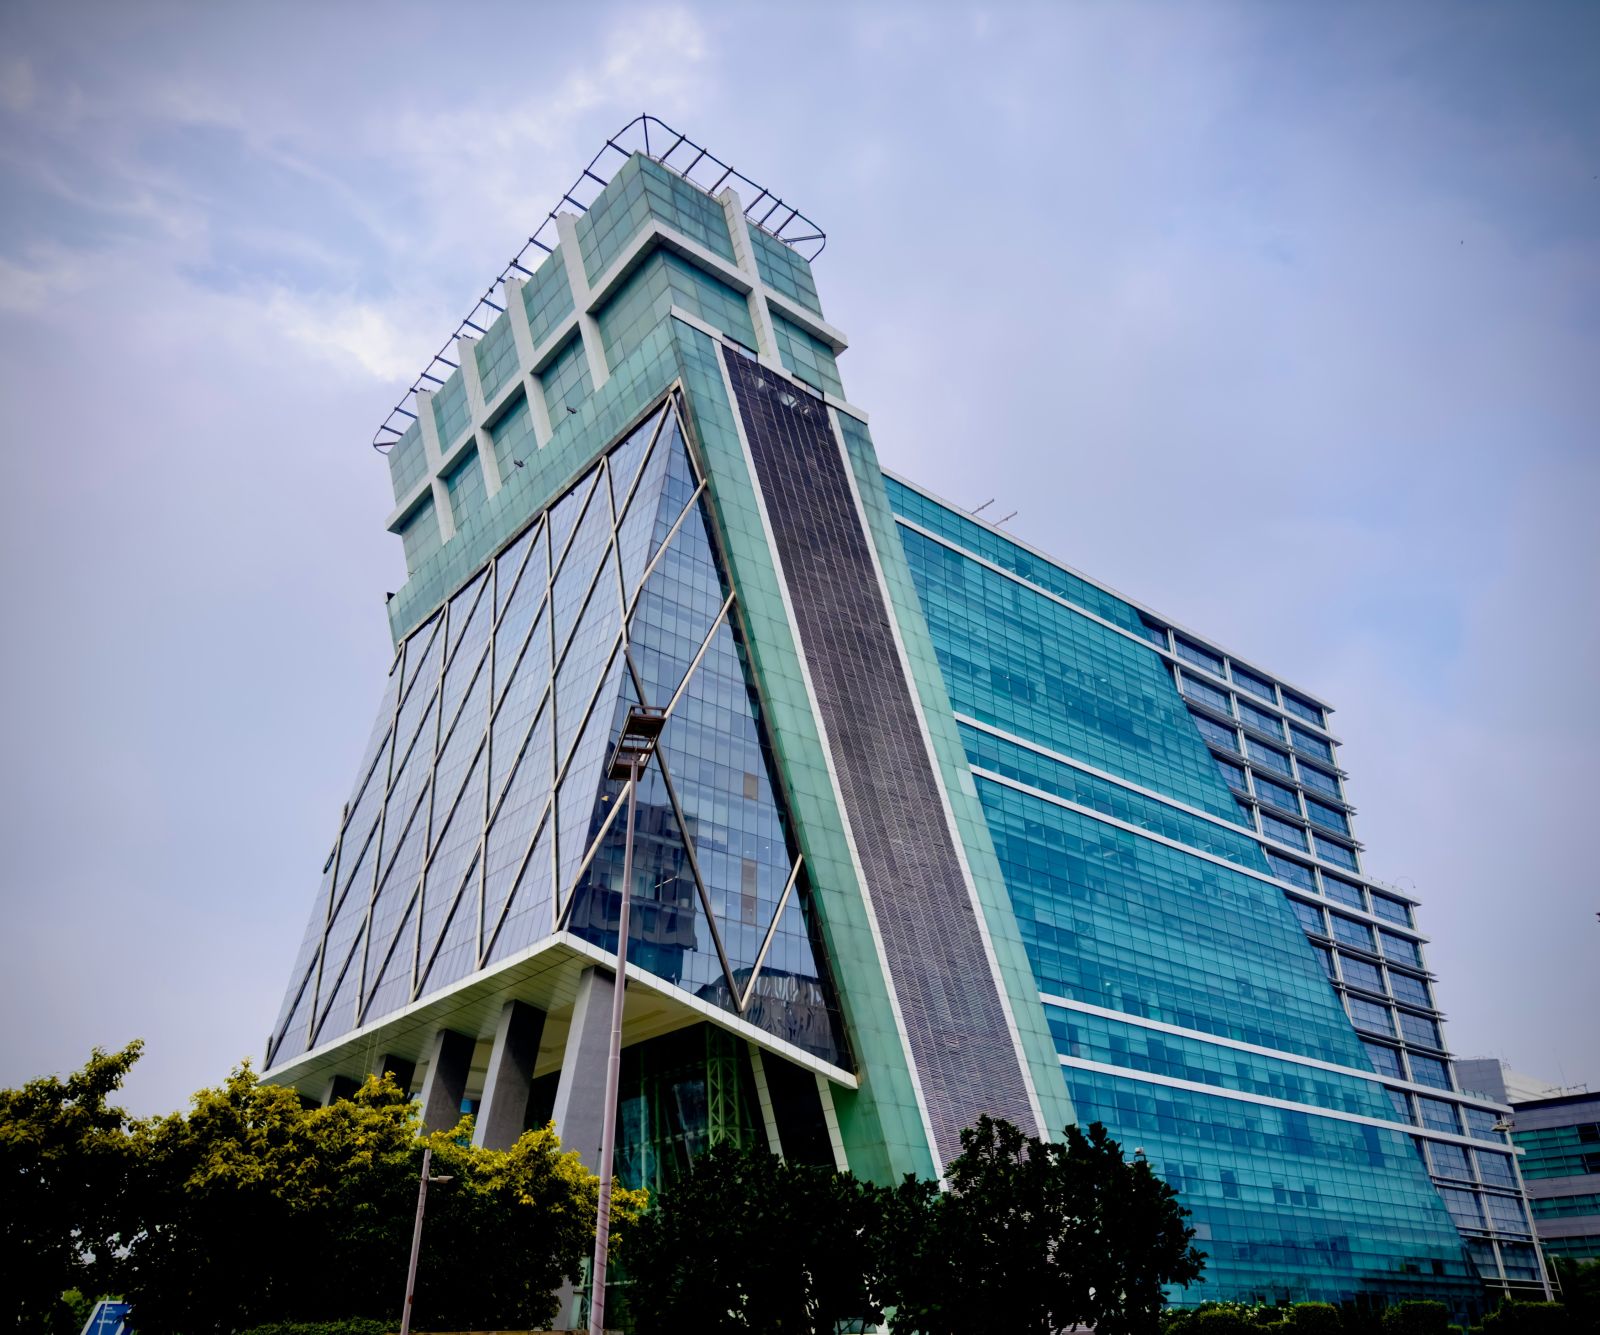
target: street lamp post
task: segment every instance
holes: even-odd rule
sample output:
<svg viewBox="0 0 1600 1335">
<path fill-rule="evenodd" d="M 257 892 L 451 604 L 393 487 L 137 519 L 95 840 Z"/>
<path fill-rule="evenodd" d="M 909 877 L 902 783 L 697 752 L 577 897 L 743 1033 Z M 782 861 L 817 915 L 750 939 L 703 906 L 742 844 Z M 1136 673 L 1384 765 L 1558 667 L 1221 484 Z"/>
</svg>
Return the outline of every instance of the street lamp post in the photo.
<svg viewBox="0 0 1600 1335">
<path fill-rule="evenodd" d="M 454 1180 L 451 1175 L 430 1176 L 432 1149 L 430 1145 L 424 1151 L 419 1183 L 417 1208 L 408 1271 L 400 1335 L 410 1335 L 416 1276 L 417 1272 L 427 1190 L 430 1182 L 443 1184 Z"/>
<path fill-rule="evenodd" d="M 625 781 L 628 804 L 618 927 L 617 959 L 603 1112 L 595 1245 L 591 1276 L 589 1335 L 603 1335 L 605 1316 L 610 1204 L 612 1195 L 617 1105 L 620 1083 L 620 1063 L 632 881 L 632 867 L 638 782 L 666 722 L 664 710 L 636 705 L 629 710 L 607 773 L 612 780 Z"/>
</svg>

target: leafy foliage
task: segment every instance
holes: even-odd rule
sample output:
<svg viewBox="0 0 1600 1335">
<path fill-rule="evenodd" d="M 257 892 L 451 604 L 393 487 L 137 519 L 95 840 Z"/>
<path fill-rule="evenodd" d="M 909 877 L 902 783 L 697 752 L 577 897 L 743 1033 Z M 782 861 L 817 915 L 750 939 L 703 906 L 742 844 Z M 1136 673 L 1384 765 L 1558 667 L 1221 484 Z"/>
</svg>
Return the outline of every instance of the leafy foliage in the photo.
<svg viewBox="0 0 1600 1335">
<path fill-rule="evenodd" d="M 1450 1316 L 1447 1306 L 1440 1302 L 1421 1300 L 1402 1301 L 1388 1308 L 1383 1312 L 1382 1325 L 1384 1335 L 1447 1335 Z"/>
<path fill-rule="evenodd" d="M 1580 1328 L 1568 1308 L 1559 1302 L 1523 1302 L 1507 1301 L 1484 1317 L 1481 1326 L 1484 1335 L 1576 1335 Z"/>
<path fill-rule="evenodd" d="M 69 1328 L 76 1314 L 62 1295 L 70 1289 L 96 1290 L 96 1268 L 110 1257 L 115 1239 L 127 1232 L 129 1197 L 125 1132 L 129 1121 L 124 1111 L 108 1103 L 143 1049 L 136 1041 L 115 1054 L 95 1048 L 84 1068 L 63 1080 L 47 1076 L 0 1094 L 0 1248 L 10 1261 L 8 1282 L 0 1288 L 0 1328 L 32 1332 Z"/>
<path fill-rule="evenodd" d="M 301 1321 L 393 1313 L 402 1295 L 423 1148 L 432 1145 L 433 1173 L 453 1180 L 430 1189 L 415 1307 L 419 1321 L 445 1328 L 489 1325 L 538 1327 L 555 1316 L 554 1292 L 565 1277 L 575 1279 L 593 1234 L 597 1181 L 572 1154 L 563 1154 L 550 1128 L 528 1132 L 507 1152 L 473 1148 L 467 1119 L 452 1132 L 418 1138 L 414 1107 L 389 1079 L 370 1079 L 354 1098 L 307 1110 L 292 1089 L 260 1084 L 244 1065 L 222 1087 L 197 1093 L 188 1116 L 176 1114 L 136 1126 L 131 1147 L 147 1192 L 141 1229 L 121 1266 L 124 1290 L 148 1335 L 231 1331 L 266 1317 Z M 618 1192 L 613 1220 L 625 1227 L 643 1205 L 637 1193 Z"/>
<path fill-rule="evenodd" d="M 1317 1302 L 1296 1303 L 1288 1309 L 1287 1323 L 1295 1335 L 1338 1335 L 1343 1326 L 1339 1309 L 1332 1304 Z"/>
<path fill-rule="evenodd" d="M 392 1335 L 394 1324 L 392 1319 L 387 1321 L 363 1318 L 347 1318 L 347 1319 L 323 1322 L 275 1322 L 250 1328 L 240 1335 Z"/>
<path fill-rule="evenodd" d="M 895 1308 L 890 1329 L 936 1335 L 982 1329 L 1001 1315 L 1018 1331 L 1052 1331 L 1077 1324 L 1094 1326 L 1101 1335 L 1140 1335 L 1157 1330 L 1167 1284 L 1189 1285 L 1204 1268 L 1174 1191 L 1141 1161 L 1128 1162 L 1102 1125 L 1066 1128 L 1062 1142 L 1042 1142 L 1004 1121 L 985 1117 L 962 1133 L 962 1152 L 945 1170 L 950 1190 L 942 1196 L 908 1180 L 891 1207 L 890 1245 L 885 1251 L 884 1303 Z"/>
<path fill-rule="evenodd" d="M 730 1332 L 828 1332 L 855 1318 L 882 1319 L 870 1296 L 875 1190 L 846 1175 L 781 1159 L 763 1149 L 744 1150 L 726 1142 L 703 1153 L 634 1228 L 625 1253 L 631 1310 L 639 1335 L 692 1329 L 714 1335 Z"/>
</svg>

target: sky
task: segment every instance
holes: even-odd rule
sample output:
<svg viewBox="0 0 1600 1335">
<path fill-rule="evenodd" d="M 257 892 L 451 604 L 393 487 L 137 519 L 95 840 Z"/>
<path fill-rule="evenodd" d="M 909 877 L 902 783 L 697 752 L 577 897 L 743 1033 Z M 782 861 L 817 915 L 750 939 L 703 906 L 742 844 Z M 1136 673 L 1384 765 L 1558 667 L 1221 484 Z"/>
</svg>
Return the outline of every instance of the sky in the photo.
<svg viewBox="0 0 1600 1335">
<path fill-rule="evenodd" d="M 968 507 L 988 498 L 1018 536 L 1331 702 L 1369 873 L 1415 891 L 1454 1052 L 1497 1056 L 1555 1083 L 1600 1085 L 1600 922 L 1594 846 L 1600 790 L 1600 6 L 1460 3 L 670 6 L 13 4 L 0 9 L 0 403 L 9 500 L 0 519 L 0 687 L 8 704 L 0 753 L 0 1086 L 79 1066 L 92 1048 L 147 1040 L 125 1100 L 135 1113 L 168 1111 L 263 1049 L 389 662 L 384 596 L 405 578 L 385 465 L 367 444 L 390 404 L 610 132 L 647 109 L 802 208 L 830 234 L 815 272 L 829 318 L 851 337 L 840 370 L 887 466 Z"/>
</svg>

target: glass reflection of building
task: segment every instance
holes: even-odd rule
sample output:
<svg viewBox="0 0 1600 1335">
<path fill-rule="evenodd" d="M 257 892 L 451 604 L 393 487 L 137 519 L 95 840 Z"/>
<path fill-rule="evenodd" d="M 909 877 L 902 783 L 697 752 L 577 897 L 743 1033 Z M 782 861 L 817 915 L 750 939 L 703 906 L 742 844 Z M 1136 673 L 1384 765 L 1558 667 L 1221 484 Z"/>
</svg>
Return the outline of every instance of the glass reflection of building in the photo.
<svg viewBox="0 0 1600 1335">
<path fill-rule="evenodd" d="M 636 807 L 619 1162 L 624 1180 L 657 1188 L 707 1145 L 731 1139 L 884 1180 L 936 1172 L 982 1112 L 1043 1132 L 1098 1118 L 1181 1190 L 1211 1259 L 1203 1298 L 1441 1297 L 1466 1312 L 1490 1286 L 1538 1287 L 1525 1203 L 1493 1102 L 1460 1090 L 1453 1074 L 1411 897 L 1367 875 L 1326 704 L 879 468 L 864 419 L 837 376 L 844 336 L 824 318 L 811 273 L 822 235 L 802 214 L 657 122 L 642 120 L 611 141 L 382 428 L 409 578 L 387 606 L 396 649 L 376 723 L 330 851 L 266 1057 L 267 1076 L 331 1098 L 369 1071 L 388 1070 L 414 1091 L 429 1126 L 472 1110 L 479 1142 L 499 1146 L 548 1119 L 587 1158 L 597 1148 L 626 828 L 622 786 L 605 778 L 607 752 L 631 703 L 655 705 L 669 718 Z"/>
</svg>

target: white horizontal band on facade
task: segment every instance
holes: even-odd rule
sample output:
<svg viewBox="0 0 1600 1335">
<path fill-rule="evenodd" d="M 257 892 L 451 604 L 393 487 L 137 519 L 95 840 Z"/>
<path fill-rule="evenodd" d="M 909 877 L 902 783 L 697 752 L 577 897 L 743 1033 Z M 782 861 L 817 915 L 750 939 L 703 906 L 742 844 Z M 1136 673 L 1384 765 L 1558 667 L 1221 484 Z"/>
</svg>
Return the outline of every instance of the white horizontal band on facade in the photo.
<svg viewBox="0 0 1600 1335">
<path fill-rule="evenodd" d="M 1174 798 L 1162 794 L 960 712 L 953 712 L 957 721 L 1067 767 L 1071 768 L 1213 825 L 1232 834 L 1291 853 L 1300 852 Z M 1272 883 L 1312 897 L 1329 908 L 1357 916 L 1370 924 L 1423 944 L 1429 940 L 1414 927 L 1399 924 L 1364 909 L 1360 909 L 1326 897 L 1320 890 L 1310 889 L 1276 878 L 1266 878 Z M 1260 878 L 1261 874 L 1224 860 L 1225 864 Z M 1202 856 L 1211 856 L 1184 843 L 1183 848 Z"/>
<path fill-rule="evenodd" d="M 1166 1034 L 1360 1079 L 1386 1087 L 1399 1089 L 1442 1100 L 1471 1106 L 1500 1115 L 1508 1115 L 1512 1109 L 1485 1098 L 1442 1090 L 1415 1082 L 1382 1076 L 1371 1070 L 1363 1070 L 1228 1037 L 1188 1028 L 1075 1000 L 1055 994 L 1041 993 L 1041 1000 L 1048 1006 L 1084 1013 Z"/>
<path fill-rule="evenodd" d="M 1408 1136 L 1417 1136 L 1474 1148 L 1487 1148 L 1486 1142 L 1462 1135 L 1428 1131 L 1411 1125 L 1265 1095 L 1251 1093 L 1065 1055 L 1057 1057 L 1064 1067 L 1195 1093 L 1287 1111 L 1390 1130 Z"/>
</svg>

